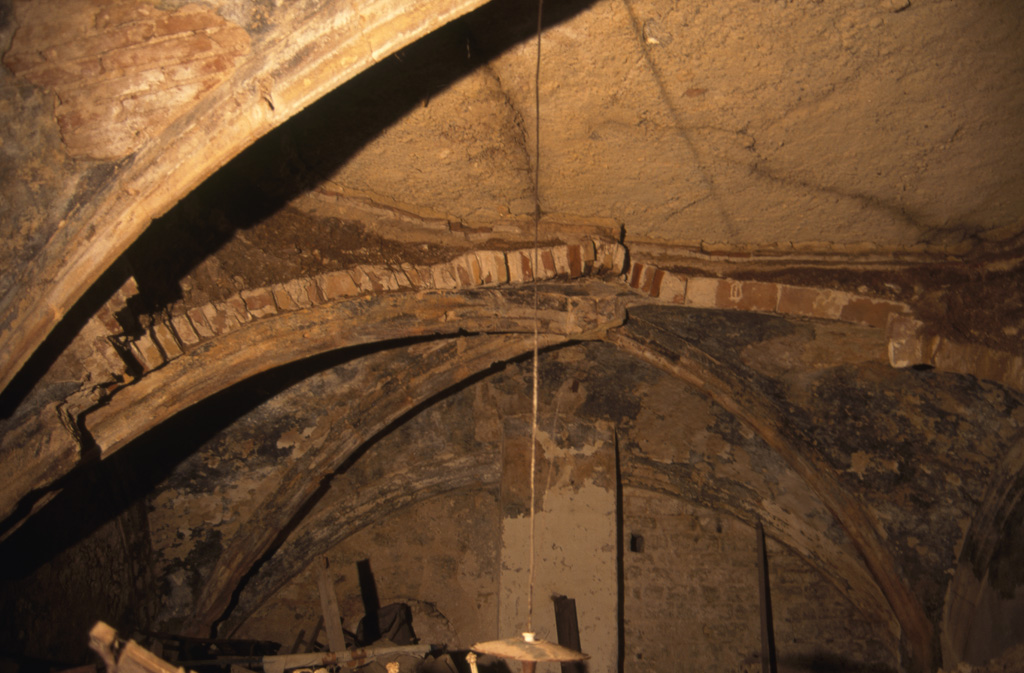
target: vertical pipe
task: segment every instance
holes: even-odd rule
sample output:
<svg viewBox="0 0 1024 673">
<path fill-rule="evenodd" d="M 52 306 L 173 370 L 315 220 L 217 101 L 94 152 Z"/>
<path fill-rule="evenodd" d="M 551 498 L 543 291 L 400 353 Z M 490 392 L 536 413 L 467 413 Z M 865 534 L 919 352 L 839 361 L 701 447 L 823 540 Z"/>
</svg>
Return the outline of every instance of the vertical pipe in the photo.
<svg viewBox="0 0 1024 673">
<path fill-rule="evenodd" d="M 763 525 L 759 519 L 757 527 L 758 566 L 761 624 L 761 653 L 762 673 L 777 673 L 777 669 L 768 571 L 768 565 Z"/>
<path fill-rule="evenodd" d="M 616 528 L 616 563 L 617 609 L 616 618 L 617 624 L 617 650 L 616 669 L 617 673 L 624 673 L 625 667 L 625 607 L 624 518 L 624 503 L 621 458 L 617 426 L 614 431 L 615 473 L 615 485 L 616 501 L 615 506 Z"/>
</svg>

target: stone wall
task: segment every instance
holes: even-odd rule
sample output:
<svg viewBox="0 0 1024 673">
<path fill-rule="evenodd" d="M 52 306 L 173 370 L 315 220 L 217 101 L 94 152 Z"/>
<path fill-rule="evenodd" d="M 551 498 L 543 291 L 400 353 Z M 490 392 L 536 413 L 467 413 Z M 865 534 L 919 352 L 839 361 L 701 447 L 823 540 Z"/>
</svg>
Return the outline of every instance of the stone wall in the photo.
<svg viewBox="0 0 1024 673">
<path fill-rule="evenodd" d="M 47 525 L 25 527 L 16 534 L 0 562 L 0 655 L 48 662 L 52 665 L 68 666 L 93 661 L 93 656 L 87 645 L 89 629 L 100 619 L 129 634 L 147 626 L 154 610 L 155 595 L 149 560 L 149 542 L 144 508 L 139 502 L 103 522 L 96 522 L 85 512 L 79 520 L 61 518 L 69 513 L 59 509 L 62 502 L 57 500 L 53 509 L 45 510 L 38 515 Z M 55 548 L 52 534 L 58 527 L 63 533 L 76 528 L 72 537 L 83 536 L 77 543 L 65 548 Z M 97 493 L 94 498 L 106 501 L 107 494 Z"/>
<path fill-rule="evenodd" d="M 364 613 L 356 564 L 368 560 L 382 605 L 404 601 L 412 607 L 414 629 L 421 642 L 441 644 L 464 649 L 478 641 L 492 639 L 497 628 L 499 511 L 496 488 L 441 496 L 413 505 L 352 535 L 327 553 L 345 629 L 354 632 Z M 291 647 L 300 630 L 308 637 L 314 630 L 320 614 L 316 564 L 312 565 L 290 582 L 248 620 L 236 636 L 286 641 L 285 648 Z M 326 645 L 326 634 L 320 633 L 320 641 Z"/>
</svg>

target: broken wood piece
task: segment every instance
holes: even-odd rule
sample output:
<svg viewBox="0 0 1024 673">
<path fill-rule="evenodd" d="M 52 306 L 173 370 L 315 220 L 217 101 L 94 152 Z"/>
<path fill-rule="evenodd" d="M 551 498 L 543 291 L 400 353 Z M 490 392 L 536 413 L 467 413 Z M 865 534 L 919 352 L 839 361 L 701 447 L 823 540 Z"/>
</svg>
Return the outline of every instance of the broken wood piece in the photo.
<svg viewBox="0 0 1024 673">
<path fill-rule="evenodd" d="M 94 626 L 90 632 L 90 637 L 89 646 L 100 656 L 110 673 L 116 673 L 116 660 L 113 652 L 116 641 L 116 632 L 114 628 L 99 620 Z"/>
<path fill-rule="evenodd" d="M 327 556 L 321 556 L 318 572 L 318 585 L 325 628 L 327 633 L 329 650 L 336 652 L 344 651 L 346 647 L 338 602 L 333 580 L 329 572 L 329 562 Z"/>
<path fill-rule="evenodd" d="M 133 641 L 129 640 L 122 649 L 118 661 L 117 673 L 180 673 L 185 669 L 168 663 Z"/>
<path fill-rule="evenodd" d="M 302 645 L 304 641 L 305 633 L 305 629 L 300 629 L 292 646 L 287 653 L 297 653 Z"/>
<path fill-rule="evenodd" d="M 332 666 L 343 663 L 352 662 L 364 663 L 369 660 L 400 655 L 424 656 L 430 651 L 431 646 L 426 644 L 399 646 L 380 646 L 361 648 L 355 648 L 338 652 L 328 652 L 265 656 L 262 660 L 264 673 L 284 673 L 285 670 L 302 667 L 315 668 Z"/>
<path fill-rule="evenodd" d="M 430 651 L 431 645 L 416 645 L 371 647 L 329 652 L 282 655 L 223 657 L 203 663 L 214 664 L 231 664 L 233 671 L 242 669 L 242 665 L 253 666 L 262 666 L 264 673 L 282 673 L 286 670 L 303 667 L 314 668 L 329 667 L 354 661 L 356 666 L 378 658 L 391 658 L 401 655 L 409 655 L 422 657 Z M 130 640 L 123 643 L 113 628 L 99 621 L 90 632 L 90 647 L 98 653 L 105 663 L 109 673 L 184 673 L 184 669 L 167 662 Z"/>
<path fill-rule="evenodd" d="M 90 633 L 90 647 L 100 655 L 106 665 L 109 673 L 182 673 L 184 669 L 175 666 L 167 662 L 130 640 L 119 646 L 119 639 L 114 629 L 101 621 L 94 626 Z"/>
</svg>

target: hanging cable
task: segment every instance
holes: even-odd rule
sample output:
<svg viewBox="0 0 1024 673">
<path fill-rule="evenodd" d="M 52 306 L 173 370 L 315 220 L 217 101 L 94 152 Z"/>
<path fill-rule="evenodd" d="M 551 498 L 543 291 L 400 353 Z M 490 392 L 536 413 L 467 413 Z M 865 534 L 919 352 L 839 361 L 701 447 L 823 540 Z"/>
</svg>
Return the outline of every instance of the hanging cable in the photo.
<svg viewBox="0 0 1024 673">
<path fill-rule="evenodd" d="M 533 307 L 534 317 L 532 372 L 532 403 L 530 485 L 529 583 L 527 631 L 533 633 L 533 605 L 535 577 L 535 507 L 539 382 L 539 290 L 537 284 L 538 269 L 539 229 L 541 214 L 539 191 L 540 153 L 540 93 L 539 89 L 541 65 L 541 42 L 543 7 L 543 0 L 538 0 L 536 43 L 536 65 L 534 81 L 535 105 L 535 153 L 533 178 L 534 214 L 534 242 L 532 258 Z"/>
</svg>

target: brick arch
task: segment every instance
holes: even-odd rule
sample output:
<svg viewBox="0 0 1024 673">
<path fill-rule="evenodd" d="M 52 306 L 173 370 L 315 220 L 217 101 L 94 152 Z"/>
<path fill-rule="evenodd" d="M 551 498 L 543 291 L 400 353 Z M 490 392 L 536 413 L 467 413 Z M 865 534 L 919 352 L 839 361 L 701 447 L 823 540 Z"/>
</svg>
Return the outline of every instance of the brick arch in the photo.
<svg viewBox="0 0 1024 673">
<path fill-rule="evenodd" d="M 885 625 L 893 640 L 893 651 L 897 652 L 900 633 L 897 617 L 857 551 L 813 529 L 801 518 L 778 507 L 766 508 L 762 503 L 775 501 L 773 494 L 751 483 L 746 484 L 752 491 L 749 499 L 738 502 L 706 493 L 698 500 L 684 488 L 676 477 L 672 466 L 650 461 L 625 459 L 622 468 L 623 485 L 635 487 L 650 492 L 697 503 L 724 512 L 753 527 L 760 521 L 764 526 L 767 534 L 783 544 L 813 567 L 837 588 L 862 614 Z M 821 510 L 827 507 L 806 482 L 798 497 L 820 504 Z"/>
<path fill-rule="evenodd" d="M 1013 390 L 1024 393 L 1024 357 L 1020 353 L 1001 350 L 979 343 L 963 343 L 936 334 L 936 330 L 925 322 L 908 315 L 900 315 L 891 321 L 888 328 L 890 363 L 895 367 L 924 366 L 951 373 L 971 375 L 977 378 L 992 381 Z"/>
<path fill-rule="evenodd" d="M 163 366 L 178 357 L 201 348 L 204 344 L 261 320 L 333 303 L 387 296 L 399 292 L 433 291 L 452 292 L 481 287 L 512 287 L 536 280 L 573 280 L 588 277 L 611 277 L 621 272 L 625 256 L 623 245 L 595 238 L 572 244 L 551 245 L 535 249 L 482 250 L 466 253 L 448 261 L 430 265 L 366 265 L 294 279 L 269 286 L 244 290 L 224 300 L 178 311 L 166 318 L 156 320 L 143 332 L 130 337 L 121 334 L 116 321 L 110 323 L 110 337 L 121 341 L 121 350 L 130 352 L 139 369 L 148 372 Z M 532 268 L 535 255 L 539 268 Z"/>
<path fill-rule="evenodd" d="M 297 443 L 295 453 L 301 457 L 288 463 L 282 471 L 273 492 L 268 493 L 238 528 L 240 532 L 227 541 L 198 596 L 193 619 L 189 629 L 193 635 L 207 637 L 215 624 L 225 616 L 240 582 L 273 547 L 276 540 L 319 489 L 320 485 L 360 448 L 392 423 L 437 395 L 490 368 L 494 363 L 506 361 L 529 351 L 532 346 L 532 335 L 506 334 L 473 336 L 418 344 L 410 348 L 405 359 L 378 373 L 380 381 L 376 389 L 356 398 L 324 400 L 324 412 Z M 546 337 L 541 339 L 541 345 L 553 345 L 557 340 Z"/>
<path fill-rule="evenodd" d="M 625 251 L 619 245 L 598 242 L 587 245 L 564 245 L 538 249 L 538 270 L 533 271 L 531 250 L 485 251 L 467 254 L 445 263 L 426 267 L 359 267 L 242 293 L 224 303 L 210 304 L 155 324 L 146 333 L 128 343 L 146 371 L 138 381 L 116 393 L 108 402 L 78 419 L 102 457 L 110 454 L 141 433 L 184 408 L 260 372 L 307 357 L 349 346 L 399 339 L 465 333 L 532 333 L 534 314 L 531 291 L 523 293 L 523 284 L 533 280 L 575 279 L 613 275 L 619 272 Z M 624 317 L 624 298 L 603 283 L 577 293 L 548 288 L 541 291 L 540 332 L 567 338 L 620 323 Z M 149 418 L 143 425 L 131 419 Z"/>
<path fill-rule="evenodd" d="M 359 295 L 257 318 L 198 343 L 105 398 L 86 395 L 84 400 L 55 403 L 2 437 L 3 467 L 16 478 L 4 483 L 0 498 L 0 514 L 8 517 L 31 492 L 41 492 L 85 459 L 106 457 L 178 412 L 253 375 L 309 356 L 353 346 L 405 339 L 447 337 L 469 334 L 531 336 L 535 316 L 532 289 L 508 283 L 503 287 L 468 286 L 461 289 L 424 289 Z M 539 292 L 541 341 L 548 345 L 573 339 L 591 338 L 625 319 L 625 298 L 619 290 L 595 279 L 592 286 L 568 292 L 563 284 Z M 516 357 L 528 348 L 492 353 L 486 365 Z M 525 265 L 530 257 L 515 251 L 517 261 Z M 599 274 L 608 270 L 592 263 L 590 271 Z M 456 358 L 448 366 L 455 371 L 461 366 Z"/>
<path fill-rule="evenodd" d="M 230 637 L 273 594 L 306 568 L 310 559 L 318 557 L 356 531 L 401 509 L 441 495 L 462 489 L 495 487 L 500 483 L 499 464 L 486 456 L 475 455 L 431 462 L 419 467 L 415 475 L 403 474 L 366 484 L 352 494 L 350 506 L 319 510 L 289 537 L 288 541 L 249 578 L 235 605 L 218 630 L 223 637 Z M 895 652 L 899 636 L 891 611 L 859 562 L 838 549 L 822 549 L 813 557 L 800 550 L 806 548 L 806 539 L 795 521 L 768 517 L 766 524 L 767 533 L 790 549 L 829 579 L 864 614 L 876 620 L 881 615 L 889 626 Z M 673 482 L 667 466 L 655 464 L 630 466 L 627 462 L 622 475 L 623 485 L 672 498 L 691 500 Z M 754 501 L 737 505 L 717 500 L 708 504 L 754 527 L 761 516 Z"/>
<path fill-rule="evenodd" d="M 320 448 L 328 435 L 344 434 L 345 440 L 321 454 L 320 449 L 304 451 L 314 463 L 290 466 L 279 490 L 269 496 L 242 530 L 266 531 L 264 536 L 244 535 L 230 542 L 198 600 L 195 633 L 204 636 L 223 614 L 238 583 L 306 501 L 318 480 L 309 476 L 325 475 L 387 424 L 427 398 L 498 361 L 508 360 L 528 350 L 533 319 L 532 288 L 521 285 L 534 277 L 567 280 L 583 272 L 596 276 L 618 273 L 625 254 L 621 246 L 595 242 L 587 253 L 579 246 L 556 246 L 539 251 L 543 268 L 533 272 L 530 251 L 474 253 L 428 269 L 364 268 L 295 281 L 238 296 L 249 317 L 229 313 L 230 303 L 214 305 L 184 314 L 196 338 L 204 324 L 204 335 L 170 358 L 154 360 L 154 366 L 138 382 L 117 392 L 109 403 L 84 414 L 79 423 L 102 456 L 109 455 L 174 413 L 262 370 L 329 350 L 405 337 L 472 333 L 489 336 L 468 337 L 474 344 L 447 361 L 424 361 L 407 368 L 420 373 L 417 384 L 382 378 L 381 389 L 398 389 L 369 396 L 358 410 L 340 402 L 324 402 L 330 417 L 325 428 L 339 428 L 353 418 L 361 419 L 357 432 L 325 429 L 306 439 Z M 638 298 L 615 289 L 618 283 L 590 281 L 541 286 L 541 334 L 548 345 L 606 330 L 622 322 L 626 305 Z M 874 614 L 885 614 L 884 601 L 860 561 L 834 549 L 822 554 L 829 575 L 856 587 L 857 603 Z M 780 519 L 780 537 L 798 547 L 796 528 Z M 173 318 L 164 327 L 176 330 L 174 344 L 182 345 L 184 327 L 175 327 Z M 155 326 L 149 333 L 158 344 L 159 333 Z M 651 488 L 667 489 L 663 482 Z"/>
<path fill-rule="evenodd" d="M 364 485 L 352 495 L 352 507 L 327 508 L 302 523 L 290 536 L 287 543 L 249 577 L 236 605 L 221 624 L 220 635 L 231 635 L 265 599 L 305 567 L 308 560 L 323 552 L 366 523 L 360 517 L 369 512 L 373 503 L 383 501 L 386 512 L 475 482 L 490 483 L 497 480 L 495 463 L 478 461 L 478 457 L 432 464 L 413 475 L 400 471 L 384 480 Z M 746 484 L 752 493 L 739 504 L 731 504 L 722 496 L 709 503 L 750 524 L 759 518 L 764 520 L 771 535 L 793 550 L 826 577 L 862 612 L 885 624 L 895 644 L 900 638 L 900 628 L 892 609 L 858 551 L 848 542 L 841 543 L 817 530 L 809 531 L 797 508 L 764 508 L 761 503 L 775 500 L 769 489 Z M 692 499 L 694 494 L 683 488 L 681 473 L 672 466 L 639 458 L 623 460 L 622 483 L 677 498 Z M 253 556 L 247 551 L 250 537 L 240 537 L 237 545 L 229 545 L 214 575 L 236 579 L 249 573 L 245 565 L 226 570 L 235 559 Z M 199 610 L 203 618 L 199 632 L 206 633 L 220 603 L 211 599 L 212 594 L 228 591 L 231 582 L 218 582 L 217 592 L 205 589 Z M 282 504 L 276 503 L 256 518 L 254 526 L 246 525 L 240 529 L 266 530 L 281 521 Z M 325 408 L 339 407 L 338 419 L 352 415 L 343 400 L 325 400 Z M 821 502 L 807 483 L 795 498 Z M 301 481 L 302 468 L 295 478 L 283 480 L 293 485 Z M 338 448 L 324 444 L 323 450 L 334 454 Z M 291 498 L 282 490 L 280 498 Z M 357 438 L 366 438 L 361 429 Z M 348 437 L 343 443 L 350 448 Z M 795 474 L 792 481 L 801 482 Z"/>
</svg>

